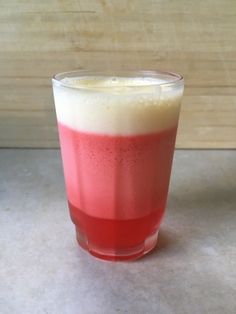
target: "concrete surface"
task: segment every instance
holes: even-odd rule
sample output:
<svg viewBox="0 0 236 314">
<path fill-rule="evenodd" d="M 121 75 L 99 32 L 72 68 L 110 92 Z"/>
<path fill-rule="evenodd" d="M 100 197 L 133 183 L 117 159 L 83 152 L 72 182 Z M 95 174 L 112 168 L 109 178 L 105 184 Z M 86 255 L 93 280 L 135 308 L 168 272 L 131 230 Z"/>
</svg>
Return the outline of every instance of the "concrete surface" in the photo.
<svg viewBox="0 0 236 314">
<path fill-rule="evenodd" d="M 0 314 L 46 314 L 75 314 L 150 313 L 173 314 L 236 313 L 236 155 L 236 151 L 176 151 L 167 213 L 160 234 L 158 245 L 153 253 L 135 262 L 123 263 L 103 262 L 89 255 L 77 246 L 73 226 L 69 219 L 64 189 L 60 157 L 58 150 L 0 150 Z"/>
</svg>

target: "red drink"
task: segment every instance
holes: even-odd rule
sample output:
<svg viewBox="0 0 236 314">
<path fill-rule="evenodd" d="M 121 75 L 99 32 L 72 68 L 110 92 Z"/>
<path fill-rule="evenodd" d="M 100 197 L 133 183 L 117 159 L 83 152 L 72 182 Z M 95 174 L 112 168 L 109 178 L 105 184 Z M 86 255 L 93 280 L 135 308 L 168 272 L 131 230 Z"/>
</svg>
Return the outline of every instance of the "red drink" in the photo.
<svg viewBox="0 0 236 314">
<path fill-rule="evenodd" d="M 120 100 L 113 96 L 112 101 L 119 104 L 108 108 L 103 106 L 106 101 L 99 93 L 92 96 L 87 107 L 76 112 L 76 105 L 72 106 L 74 115 L 71 116 L 69 111 L 61 108 L 68 105 L 63 103 L 64 90 L 60 97 L 55 96 L 56 101 L 59 131 L 64 172 L 68 200 L 71 218 L 76 227 L 78 243 L 92 254 L 101 258 L 113 260 L 136 258 L 143 255 L 154 247 L 157 239 L 157 235 L 164 212 L 167 195 L 178 120 L 179 100 L 175 94 L 170 97 L 169 103 L 162 102 L 162 107 L 157 108 L 157 99 L 150 99 L 150 94 L 153 90 L 153 85 L 150 91 L 145 90 L 144 104 L 139 102 L 140 94 L 131 95 L 131 99 L 121 104 Z M 118 122 L 117 118 L 121 114 L 127 113 L 130 124 L 124 123 L 124 118 Z M 90 120 L 94 115 L 96 119 L 88 122 L 85 116 Z M 101 113 L 95 110 L 100 106 Z M 145 120 L 137 121 L 140 116 Z M 73 95 L 69 95 L 73 104 Z M 139 110 L 142 114 L 136 117 Z M 57 103 L 61 101 L 60 108 Z M 94 107 L 89 107 L 92 102 Z M 94 101 L 98 98 L 98 104 Z M 79 99 L 81 105 L 83 99 Z"/>
</svg>

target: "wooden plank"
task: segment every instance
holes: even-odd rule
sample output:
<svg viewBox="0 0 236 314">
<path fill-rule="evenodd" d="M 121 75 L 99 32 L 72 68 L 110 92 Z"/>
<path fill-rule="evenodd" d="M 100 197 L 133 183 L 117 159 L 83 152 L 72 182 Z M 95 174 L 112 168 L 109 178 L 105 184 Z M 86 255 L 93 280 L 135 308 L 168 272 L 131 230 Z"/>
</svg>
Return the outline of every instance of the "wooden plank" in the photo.
<svg viewBox="0 0 236 314">
<path fill-rule="evenodd" d="M 105 67 L 104 63 L 112 58 L 112 66 L 123 69 L 129 68 L 160 69 L 171 69 L 182 74 L 185 78 L 186 84 L 190 86 L 209 87 L 213 87 L 236 86 L 236 61 L 232 61 L 229 65 L 218 60 L 205 61 L 193 60 L 189 55 L 189 59 L 179 60 L 164 60 L 152 53 L 142 54 L 142 57 L 134 59 L 131 52 L 122 53 L 122 57 L 120 54 L 105 53 L 91 53 L 81 52 L 78 60 L 77 54 L 71 55 L 70 59 L 64 59 L 63 54 L 55 54 L 55 60 L 50 61 L 50 59 L 46 54 L 39 56 L 32 53 L 19 56 L 16 59 L 8 57 L 7 62 L 3 62 L 4 57 L 0 56 L 0 63 L 3 63 L 0 75 L 0 83 L 6 85 L 4 83 L 5 79 L 12 78 L 13 81 L 10 84 L 14 83 L 14 79 L 18 79 L 18 84 L 20 84 L 19 79 L 24 78 L 32 79 L 37 78 L 43 79 L 45 85 L 49 83 L 51 78 L 55 73 L 65 71 L 69 69 L 84 69 L 88 68 L 92 69 L 97 68 L 108 68 L 108 64 Z M 214 53 L 210 56 L 214 59 Z M 60 60 L 62 64 L 58 66 Z M 226 67 L 231 69 L 226 71 Z"/>
<path fill-rule="evenodd" d="M 221 127 L 221 132 L 215 138 L 215 127 L 208 126 L 204 127 L 198 127 L 186 128 L 180 127 L 177 138 L 177 142 L 176 147 L 178 148 L 182 148 L 188 145 L 187 148 L 212 148 L 210 149 L 227 148 L 236 149 L 236 142 L 235 138 L 236 137 L 232 138 L 232 133 L 236 134 L 236 126 L 231 126 Z M 190 140 L 187 134 L 190 134 Z"/>
<path fill-rule="evenodd" d="M 184 74 L 186 85 L 177 140 L 177 148 L 236 148 L 236 44 L 234 40 L 236 33 L 236 2 L 232 0 L 221 1 L 215 0 L 214 5 L 208 1 L 199 3 L 185 0 L 174 1 L 106 0 L 62 0 L 42 1 L 12 0 L 7 2 L 0 0 L 1 9 L 0 18 L 0 147 L 54 147 L 58 145 L 55 114 L 51 86 L 51 78 L 53 74 L 73 69 L 117 68 L 154 69 L 169 70 Z"/>
</svg>

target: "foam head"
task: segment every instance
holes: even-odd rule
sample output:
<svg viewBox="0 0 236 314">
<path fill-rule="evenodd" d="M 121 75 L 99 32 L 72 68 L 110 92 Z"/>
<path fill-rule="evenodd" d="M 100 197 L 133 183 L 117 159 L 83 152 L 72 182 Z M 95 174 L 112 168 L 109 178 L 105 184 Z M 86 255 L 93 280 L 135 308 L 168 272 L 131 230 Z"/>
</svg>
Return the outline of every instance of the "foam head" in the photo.
<svg viewBox="0 0 236 314">
<path fill-rule="evenodd" d="M 170 84 L 168 78 L 142 77 L 93 76 L 77 76 L 73 77 L 65 77 L 59 82 L 54 82 L 54 96 L 58 122 L 78 131 L 117 135 L 123 135 L 144 134 L 157 132 L 177 125 L 178 121 L 180 102 L 183 91 L 183 84 Z"/>
</svg>

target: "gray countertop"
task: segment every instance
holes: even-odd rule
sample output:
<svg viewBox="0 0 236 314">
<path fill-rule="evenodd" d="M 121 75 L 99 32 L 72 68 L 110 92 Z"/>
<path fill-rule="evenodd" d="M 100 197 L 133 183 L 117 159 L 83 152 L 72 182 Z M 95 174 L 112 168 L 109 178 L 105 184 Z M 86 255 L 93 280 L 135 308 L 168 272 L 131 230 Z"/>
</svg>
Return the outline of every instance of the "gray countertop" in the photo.
<svg viewBox="0 0 236 314">
<path fill-rule="evenodd" d="M 0 314 L 7 314 L 42 314 L 73 314 L 152 313 L 171 314 L 236 313 L 236 151 L 176 151 L 166 215 L 160 233 L 157 247 L 152 253 L 141 259 L 133 262 L 108 262 L 99 260 L 91 256 L 77 246 L 74 229 L 68 215 L 59 150 L 0 150 Z"/>
</svg>

